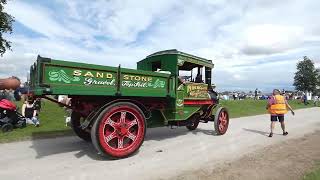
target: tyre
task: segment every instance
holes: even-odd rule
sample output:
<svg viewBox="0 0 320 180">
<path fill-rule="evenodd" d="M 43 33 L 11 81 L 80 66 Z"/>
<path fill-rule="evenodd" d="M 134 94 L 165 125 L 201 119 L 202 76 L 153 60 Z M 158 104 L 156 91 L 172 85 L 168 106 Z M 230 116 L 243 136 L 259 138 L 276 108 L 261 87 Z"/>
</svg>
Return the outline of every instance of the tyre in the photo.
<svg viewBox="0 0 320 180">
<path fill-rule="evenodd" d="M 217 135 L 221 135 L 225 134 L 228 128 L 229 122 L 229 115 L 227 109 L 223 107 L 220 107 L 217 111 L 215 115 L 214 122 L 215 131 Z"/>
<path fill-rule="evenodd" d="M 196 115 L 194 115 L 190 118 L 191 124 L 186 126 L 187 129 L 191 131 L 195 130 L 198 126 L 200 121 L 200 117 L 197 113 Z"/>
<path fill-rule="evenodd" d="M 91 137 L 90 133 L 86 131 L 81 128 L 81 124 L 84 118 L 78 113 L 73 111 L 71 115 L 71 119 L 70 124 L 71 127 L 77 136 L 84 140 L 89 142 L 91 141 Z"/>
<path fill-rule="evenodd" d="M 146 129 L 146 122 L 145 117 L 143 113 L 140 108 L 133 104 L 128 102 L 120 102 L 109 106 L 104 109 L 100 114 L 94 123 L 92 128 L 91 133 L 92 142 L 94 146 L 101 155 L 110 157 L 115 158 L 124 158 L 129 156 L 136 152 L 140 147 L 144 140 Z"/>
<path fill-rule="evenodd" d="M 11 123 L 7 123 L 3 125 L 2 126 L 1 128 L 3 133 L 9 132 L 13 130 L 13 125 Z"/>
</svg>

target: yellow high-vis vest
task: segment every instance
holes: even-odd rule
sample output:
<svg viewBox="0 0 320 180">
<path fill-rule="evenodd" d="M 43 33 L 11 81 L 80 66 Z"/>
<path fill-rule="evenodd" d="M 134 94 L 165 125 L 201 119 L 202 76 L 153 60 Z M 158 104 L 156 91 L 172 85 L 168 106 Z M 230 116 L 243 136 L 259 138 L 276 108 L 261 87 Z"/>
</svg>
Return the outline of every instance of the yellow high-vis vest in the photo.
<svg viewBox="0 0 320 180">
<path fill-rule="evenodd" d="M 268 110 L 270 114 L 286 114 L 287 112 L 287 110 L 284 96 L 280 95 L 277 95 L 273 96 L 273 97 L 275 101 L 275 104 L 272 104 L 269 108 Z"/>
</svg>

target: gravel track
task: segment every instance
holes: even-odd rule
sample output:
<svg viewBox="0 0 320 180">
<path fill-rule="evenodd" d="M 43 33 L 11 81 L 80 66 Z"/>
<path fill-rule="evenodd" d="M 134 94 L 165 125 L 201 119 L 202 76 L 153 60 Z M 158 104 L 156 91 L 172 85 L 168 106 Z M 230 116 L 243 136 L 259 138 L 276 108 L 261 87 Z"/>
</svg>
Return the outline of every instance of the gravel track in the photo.
<svg viewBox="0 0 320 180">
<path fill-rule="evenodd" d="M 273 138 L 268 138 L 269 124 L 269 115 L 262 115 L 231 119 L 228 132 L 222 136 L 214 136 L 214 123 L 200 124 L 198 129 L 192 132 L 188 131 L 183 126 L 177 129 L 163 128 L 158 128 L 148 129 L 145 141 L 139 152 L 129 158 L 118 160 L 110 160 L 102 158 L 98 155 L 91 144 L 83 141 L 76 137 L 61 137 L 53 139 L 39 139 L 28 141 L 0 144 L 0 175 L 1 179 L 19 180 L 25 178 L 30 179 L 63 180 L 112 179 L 148 180 L 157 179 L 195 179 L 191 177 L 202 177 L 200 172 L 200 176 L 192 176 L 192 172 L 196 172 L 200 169 L 204 170 L 209 173 L 226 163 L 235 161 L 247 155 L 263 149 L 269 146 L 285 142 L 291 139 L 295 139 L 303 137 L 307 134 L 313 133 L 320 129 L 320 108 L 310 108 L 296 111 L 296 116 L 286 115 L 287 128 L 289 135 L 285 137 L 281 134 L 280 124 L 277 124 L 276 130 Z"/>
</svg>

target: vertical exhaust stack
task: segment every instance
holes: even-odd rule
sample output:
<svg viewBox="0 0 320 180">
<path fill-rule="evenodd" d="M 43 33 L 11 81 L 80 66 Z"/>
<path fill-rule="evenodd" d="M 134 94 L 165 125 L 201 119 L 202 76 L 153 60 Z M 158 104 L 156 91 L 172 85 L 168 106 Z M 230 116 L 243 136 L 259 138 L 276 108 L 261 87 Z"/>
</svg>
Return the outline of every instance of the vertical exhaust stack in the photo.
<svg viewBox="0 0 320 180">
<path fill-rule="evenodd" d="M 19 79 L 18 78 L 13 76 L 14 77 L 10 77 L 5 79 L 0 79 L 0 90 L 11 89 L 15 90 L 16 89 L 20 86 L 21 83 Z"/>
</svg>

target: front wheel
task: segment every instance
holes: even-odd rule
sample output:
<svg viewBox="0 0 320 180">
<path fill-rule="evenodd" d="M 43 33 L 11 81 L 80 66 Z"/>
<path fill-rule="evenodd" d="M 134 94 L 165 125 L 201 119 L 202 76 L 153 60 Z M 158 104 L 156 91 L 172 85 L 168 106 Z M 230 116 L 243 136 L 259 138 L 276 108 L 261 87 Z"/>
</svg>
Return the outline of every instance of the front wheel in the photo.
<svg viewBox="0 0 320 180">
<path fill-rule="evenodd" d="M 121 158 L 128 157 L 139 149 L 142 144 L 144 140 L 146 130 L 146 126 L 145 117 L 143 113 L 140 108 L 133 104 L 128 102 L 120 102 L 109 106 L 104 109 L 100 114 L 96 120 L 92 128 L 91 135 L 92 141 L 94 146 L 100 154 L 115 158 Z"/>
<path fill-rule="evenodd" d="M 217 135 L 221 135 L 225 134 L 228 128 L 229 122 L 229 115 L 227 109 L 223 107 L 220 107 L 217 111 L 215 115 L 214 122 L 215 131 Z"/>
<path fill-rule="evenodd" d="M 200 117 L 199 114 L 195 114 L 197 115 L 193 115 L 190 119 L 190 124 L 186 126 L 187 129 L 191 131 L 195 130 L 195 128 L 196 130 L 198 126 L 200 121 Z"/>
</svg>

